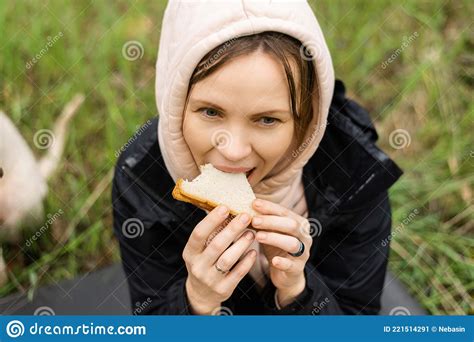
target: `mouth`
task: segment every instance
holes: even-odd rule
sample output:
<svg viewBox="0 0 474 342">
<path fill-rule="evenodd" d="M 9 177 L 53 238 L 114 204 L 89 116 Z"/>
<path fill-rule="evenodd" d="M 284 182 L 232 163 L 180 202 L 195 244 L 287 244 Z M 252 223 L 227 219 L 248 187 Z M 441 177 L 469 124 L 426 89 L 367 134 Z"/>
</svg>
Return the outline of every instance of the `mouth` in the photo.
<svg viewBox="0 0 474 342">
<path fill-rule="evenodd" d="M 256 168 L 254 168 L 246 172 L 246 176 L 248 180 L 249 179 L 251 175 Z"/>
<path fill-rule="evenodd" d="M 230 173 L 247 173 L 253 170 L 253 169 L 254 168 L 250 169 L 247 167 L 241 167 L 237 168 L 233 167 L 228 167 L 226 166 L 213 164 L 214 167 L 219 170 L 223 172 Z"/>
<path fill-rule="evenodd" d="M 246 168 L 232 168 L 224 166 L 219 165 L 215 165 L 213 164 L 215 168 L 221 171 L 229 173 L 244 173 L 246 174 L 246 178 L 249 179 L 253 173 L 253 172 L 256 168 L 256 167 L 249 169 L 251 170 L 246 171 L 245 172 Z"/>
</svg>

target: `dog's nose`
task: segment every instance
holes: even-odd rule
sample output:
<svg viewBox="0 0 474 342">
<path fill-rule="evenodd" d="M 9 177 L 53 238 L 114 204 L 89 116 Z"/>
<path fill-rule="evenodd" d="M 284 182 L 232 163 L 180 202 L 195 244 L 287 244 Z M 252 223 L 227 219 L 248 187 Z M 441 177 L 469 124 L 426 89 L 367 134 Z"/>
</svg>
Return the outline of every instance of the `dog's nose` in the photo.
<svg viewBox="0 0 474 342">
<path fill-rule="evenodd" d="M 4 169 L 0 167 L 0 178 L 2 178 L 4 174 L 3 170 Z"/>
</svg>

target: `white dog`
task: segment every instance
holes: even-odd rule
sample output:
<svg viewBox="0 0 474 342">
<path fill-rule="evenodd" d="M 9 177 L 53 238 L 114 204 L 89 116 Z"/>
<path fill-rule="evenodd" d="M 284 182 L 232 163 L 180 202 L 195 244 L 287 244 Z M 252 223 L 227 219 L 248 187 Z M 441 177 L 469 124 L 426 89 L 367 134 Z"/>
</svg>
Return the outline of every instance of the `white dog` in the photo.
<svg viewBox="0 0 474 342">
<path fill-rule="evenodd" d="M 47 153 L 39 160 L 35 159 L 33 152 L 11 120 L 0 110 L 0 236 L 8 240 L 17 240 L 22 226 L 34 223 L 43 220 L 43 200 L 47 193 L 47 182 L 58 166 L 64 147 L 68 124 L 84 100 L 84 96 L 76 95 L 71 102 L 67 104 L 55 123 L 53 131 L 45 130 L 38 131 L 34 139 L 36 146 L 41 149 L 47 149 Z M 4 272 L 0 269 L 0 285 Z M 3 260 L 0 260 L 0 267 L 1 268 Z"/>
</svg>

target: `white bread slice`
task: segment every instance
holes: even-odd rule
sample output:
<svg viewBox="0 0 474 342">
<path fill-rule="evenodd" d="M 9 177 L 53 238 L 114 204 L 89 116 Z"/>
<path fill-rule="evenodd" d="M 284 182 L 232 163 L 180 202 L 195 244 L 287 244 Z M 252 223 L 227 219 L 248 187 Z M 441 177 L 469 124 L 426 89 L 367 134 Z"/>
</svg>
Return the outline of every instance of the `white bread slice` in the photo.
<svg viewBox="0 0 474 342">
<path fill-rule="evenodd" d="M 256 197 L 248 181 L 245 173 L 229 173 L 218 170 L 211 164 L 200 165 L 201 174 L 192 181 L 178 179 L 172 194 L 175 199 L 193 204 L 205 210 L 209 211 L 219 205 L 226 205 L 230 210 L 230 214 L 235 216 L 240 213 L 245 212 L 252 216 L 258 215 L 251 206 Z"/>
</svg>

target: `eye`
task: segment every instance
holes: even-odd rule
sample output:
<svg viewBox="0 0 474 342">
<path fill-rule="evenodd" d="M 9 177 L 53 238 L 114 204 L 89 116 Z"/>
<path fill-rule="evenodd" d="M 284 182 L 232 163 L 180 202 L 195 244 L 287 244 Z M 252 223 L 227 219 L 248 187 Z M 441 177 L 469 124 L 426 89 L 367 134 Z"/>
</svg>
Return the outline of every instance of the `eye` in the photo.
<svg viewBox="0 0 474 342">
<path fill-rule="evenodd" d="M 215 110 L 217 109 L 209 108 L 201 108 L 197 110 L 199 111 L 198 112 L 202 113 L 204 116 L 213 118 L 219 115 L 219 111 Z"/>
<path fill-rule="evenodd" d="M 263 124 L 264 122 L 264 126 L 273 126 L 279 122 L 281 122 L 281 120 L 276 118 L 270 117 L 263 117 L 259 120 L 261 120 Z"/>
</svg>

